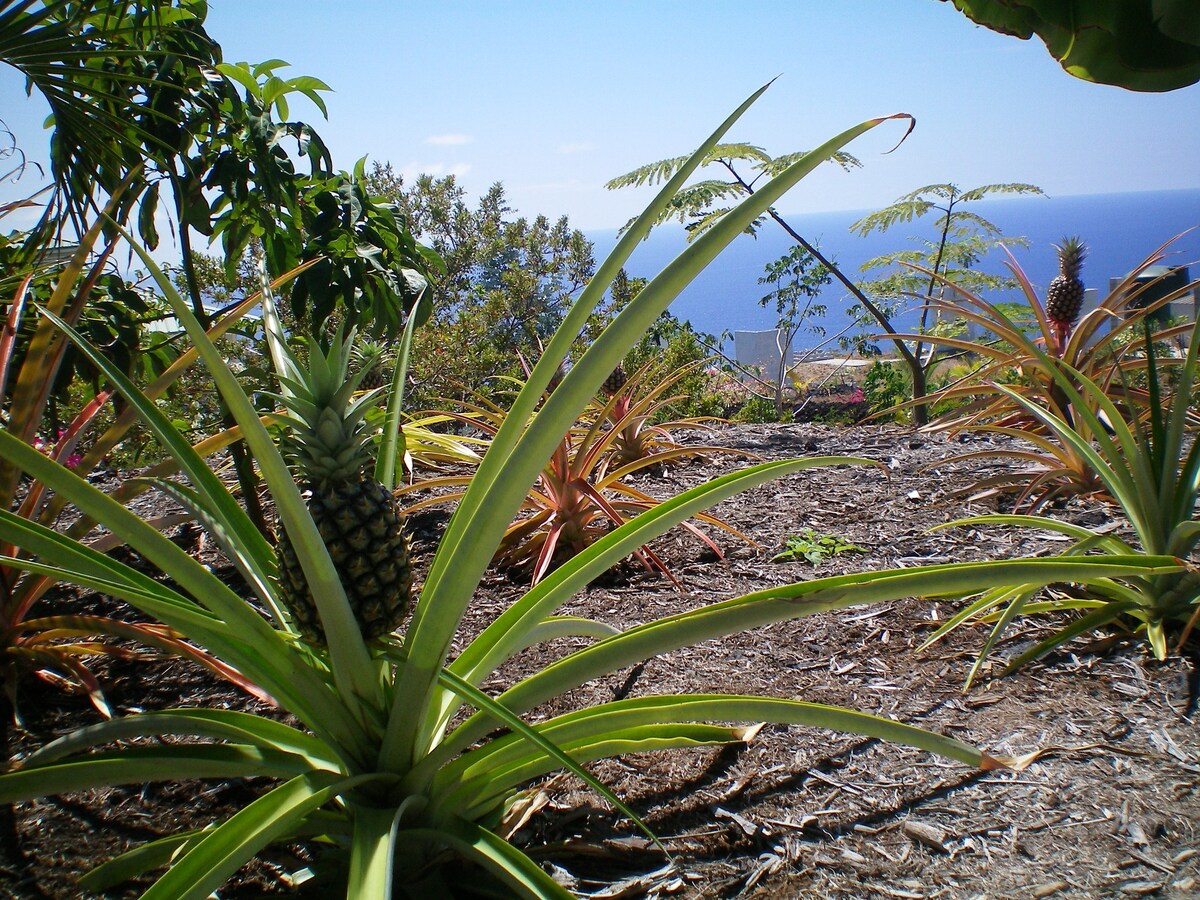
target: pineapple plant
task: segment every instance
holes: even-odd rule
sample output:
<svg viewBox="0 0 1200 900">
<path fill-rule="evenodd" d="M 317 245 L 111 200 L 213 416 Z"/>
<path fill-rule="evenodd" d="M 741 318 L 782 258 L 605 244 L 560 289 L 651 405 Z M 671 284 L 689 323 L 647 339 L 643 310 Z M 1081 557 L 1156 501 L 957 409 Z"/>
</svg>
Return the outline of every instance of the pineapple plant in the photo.
<svg viewBox="0 0 1200 900">
<path fill-rule="evenodd" d="M 1060 274 L 1052 279 L 1048 287 L 1046 309 L 1047 316 L 1061 332 L 1065 333 L 1072 327 L 1078 318 L 1084 296 L 1084 285 L 1079 276 L 1083 261 L 1086 255 L 1086 247 L 1079 237 L 1068 237 L 1055 246 L 1058 252 Z"/>
<path fill-rule="evenodd" d="M 314 338 L 307 338 L 307 367 L 288 349 L 290 377 L 280 379 L 284 389 L 277 398 L 286 410 L 288 432 L 283 441 L 284 454 L 294 469 L 307 507 L 328 550 L 364 639 L 371 639 L 393 631 L 401 623 L 410 598 L 412 577 L 407 537 L 391 491 L 373 477 L 372 435 L 366 421 L 366 413 L 378 397 L 378 390 L 354 396 L 376 361 L 350 375 L 354 332 L 346 338 L 335 334 L 326 352 Z M 297 553 L 284 531 L 277 544 L 278 572 L 281 598 L 305 638 L 323 644 L 323 628 Z"/>
</svg>

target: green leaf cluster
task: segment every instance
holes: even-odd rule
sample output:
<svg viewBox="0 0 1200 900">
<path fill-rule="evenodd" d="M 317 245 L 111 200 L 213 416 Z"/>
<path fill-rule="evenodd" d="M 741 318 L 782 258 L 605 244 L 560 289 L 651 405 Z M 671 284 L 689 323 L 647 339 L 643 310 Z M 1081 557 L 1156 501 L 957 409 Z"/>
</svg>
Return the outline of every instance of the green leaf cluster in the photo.
<svg viewBox="0 0 1200 900">
<path fill-rule="evenodd" d="M 804 559 L 814 566 L 818 565 L 842 553 L 866 553 L 865 549 L 848 541 L 838 535 L 819 533 L 811 528 L 806 528 L 795 534 L 789 534 L 785 540 L 783 550 L 772 557 L 772 561 L 797 561 Z"/>
</svg>

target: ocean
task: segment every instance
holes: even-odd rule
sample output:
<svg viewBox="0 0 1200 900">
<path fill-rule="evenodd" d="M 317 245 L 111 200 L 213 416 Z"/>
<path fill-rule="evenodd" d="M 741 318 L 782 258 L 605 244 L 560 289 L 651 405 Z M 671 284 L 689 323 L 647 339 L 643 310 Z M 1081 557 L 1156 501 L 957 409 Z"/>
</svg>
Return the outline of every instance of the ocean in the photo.
<svg viewBox="0 0 1200 900">
<path fill-rule="evenodd" d="M 1018 262 L 1043 298 L 1046 285 L 1059 271 L 1053 244 L 1070 235 L 1079 235 L 1089 247 L 1082 274 L 1085 287 L 1098 289 L 1102 298 L 1107 293 L 1109 278 L 1125 276 L 1162 245 L 1188 230 L 1168 248 L 1167 265 L 1188 265 L 1192 279 L 1200 274 L 1200 189 L 1052 197 L 1027 196 L 979 201 L 960 208 L 977 213 L 997 225 L 1005 237 L 1027 237 L 1029 246 L 1012 248 Z M 789 250 L 791 239 L 769 219 L 756 237 L 741 235 L 676 300 L 670 311 L 702 332 L 720 336 L 723 331 L 766 330 L 776 327 L 775 310 L 761 307 L 758 301 L 769 289 L 757 283 L 767 263 Z M 933 239 L 932 213 L 920 221 L 862 238 L 851 232 L 849 226 L 872 210 L 783 215 L 785 219 L 855 281 L 865 277 L 859 268 L 864 261 L 893 251 L 918 248 L 917 238 Z M 673 222 L 655 229 L 635 252 L 626 268 L 631 276 L 652 277 L 686 246 L 685 231 Z M 854 302 L 837 282 L 819 298 L 828 310 L 821 323 L 829 334 L 835 334 L 850 322 L 845 309 Z M 599 260 L 616 244 L 615 230 L 588 232 Z M 1007 274 L 1004 252 L 996 249 L 976 267 L 981 271 Z M 809 349 L 822 339 L 803 332 L 796 339 L 795 350 Z M 989 300 L 1021 300 L 1018 292 L 1010 296 L 988 295 Z M 912 316 L 899 321 L 909 325 Z"/>
</svg>

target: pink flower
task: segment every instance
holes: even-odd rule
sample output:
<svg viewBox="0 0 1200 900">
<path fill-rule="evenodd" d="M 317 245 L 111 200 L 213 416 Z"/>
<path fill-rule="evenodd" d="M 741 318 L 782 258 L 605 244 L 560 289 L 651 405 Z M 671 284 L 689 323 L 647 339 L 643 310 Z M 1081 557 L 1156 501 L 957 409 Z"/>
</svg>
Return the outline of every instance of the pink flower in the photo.
<svg viewBox="0 0 1200 900">
<path fill-rule="evenodd" d="M 77 453 L 72 453 L 65 459 L 65 465 L 69 468 L 76 468 L 82 461 L 82 456 Z"/>
</svg>

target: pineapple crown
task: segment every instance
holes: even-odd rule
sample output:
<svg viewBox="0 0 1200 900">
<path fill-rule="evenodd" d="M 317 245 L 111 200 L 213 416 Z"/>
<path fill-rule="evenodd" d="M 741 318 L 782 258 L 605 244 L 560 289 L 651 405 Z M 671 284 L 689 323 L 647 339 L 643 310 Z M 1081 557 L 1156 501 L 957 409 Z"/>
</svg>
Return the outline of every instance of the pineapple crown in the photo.
<svg viewBox="0 0 1200 900">
<path fill-rule="evenodd" d="M 372 436 L 364 418 L 382 389 L 374 389 L 355 399 L 355 393 L 377 358 L 351 375 L 349 371 L 355 336 L 353 328 L 344 338 L 339 328 L 325 351 L 313 337 L 300 338 L 307 350 L 307 364 L 303 363 L 292 348 L 284 347 L 287 374 L 280 374 L 281 393 L 274 395 L 286 410 L 285 420 L 291 429 L 283 444 L 284 453 L 304 480 L 314 485 L 356 479 L 373 462 L 370 447 Z"/>
<path fill-rule="evenodd" d="M 378 341 L 367 338 L 362 338 L 351 343 L 350 358 L 357 370 L 364 373 L 372 371 L 375 367 L 383 363 L 386 352 L 386 345 Z"/>
<path fill-rule="evenodd" d="M 1068 278 L 1078 278 L 1081 267 L 1086 255 L 1086 246 L 1079 236 L 1069 236 L 1062 239 L 1061 243 L 1054 245 L 1058 252 L 1060 269 L 1061 273 Z"/>
</svg>

